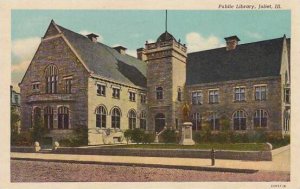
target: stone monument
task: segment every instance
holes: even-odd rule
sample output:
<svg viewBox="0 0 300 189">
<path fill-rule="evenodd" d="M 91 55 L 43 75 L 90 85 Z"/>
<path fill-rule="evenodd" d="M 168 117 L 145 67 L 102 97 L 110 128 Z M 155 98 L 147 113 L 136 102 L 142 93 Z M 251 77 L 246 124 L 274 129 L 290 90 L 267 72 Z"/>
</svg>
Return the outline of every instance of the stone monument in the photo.
<svg viewBox="0 0 300 189">
<path fill-rule="evenodd" d="M 184 122 L 181 128 L 181 139 L 179 143 L 179 144 L 184 145 L 194 145 L 195 143 L 193 139 L 192 138 L 192 124 L 193 123 L 189 122 L 190 114 L 190 109 L 188 104 L 186 102 L 183 106 L 182 113 L 183 111 L 183 120 Z"/>
<path fill-rule="evenodd" d="M 195 143 L 193 139 L 192 138 L 192 123 L 190 122 L 184 122 L 181 128 L 181 139 L 179 143 L 179 144 L 184 145 L 194 145 Z"/>
</svg>

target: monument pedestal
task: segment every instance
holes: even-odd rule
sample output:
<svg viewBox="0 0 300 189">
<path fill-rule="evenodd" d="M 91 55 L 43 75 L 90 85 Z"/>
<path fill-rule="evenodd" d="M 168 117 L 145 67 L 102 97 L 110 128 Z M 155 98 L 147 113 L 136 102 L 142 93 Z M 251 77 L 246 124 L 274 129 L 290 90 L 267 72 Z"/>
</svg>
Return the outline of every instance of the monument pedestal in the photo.
<svg viewBox="0 0 300 189">
<path fill-rule="evenodd" d="M 195 143 L 192 138 L 192 123 L 190 122 L 184 122 L 182 127 L 181 130 L 182 131 L 181 134 L 181 139 L 179 143 L 179 144 L 184 145 L 194 145 Z"/>
</svg>

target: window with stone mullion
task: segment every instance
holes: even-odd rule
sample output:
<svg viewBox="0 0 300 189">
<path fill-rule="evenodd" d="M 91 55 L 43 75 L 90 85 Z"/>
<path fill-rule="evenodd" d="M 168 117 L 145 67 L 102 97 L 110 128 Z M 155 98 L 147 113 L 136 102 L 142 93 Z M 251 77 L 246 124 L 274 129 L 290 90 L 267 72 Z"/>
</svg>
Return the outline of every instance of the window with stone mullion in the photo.
<svg viewBox="0 0 300 189">
<path fill-rule="evenodd" d="M 255 87 L 255 100 L 266 100 L 266 86 L 257 86 L 259 87 Z"/>
<path fill-rule="evenodd" d="M 236 88 L 235 91 L 235 101 L 244 101 L 245 99 L 245 88 Z"/>
<path fill-rule="evenodd" d="M 200 92 L 193 92 L 192 95 L 192 104 L 198 105 L 197 104 L 199 105 L 202 104 L 202 93 Z"/>
</svg>

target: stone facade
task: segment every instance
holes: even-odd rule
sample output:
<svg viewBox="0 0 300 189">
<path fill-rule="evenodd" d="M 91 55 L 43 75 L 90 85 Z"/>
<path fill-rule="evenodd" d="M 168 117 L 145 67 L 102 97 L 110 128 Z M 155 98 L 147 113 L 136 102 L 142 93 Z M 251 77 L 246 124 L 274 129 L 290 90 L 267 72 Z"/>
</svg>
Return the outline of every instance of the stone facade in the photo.
<svg viewBox="0 0 300 189">
<path fill-rule="evenodd" d="M 53 110 L 53 128 L 50 132 L 50 137 L 51 135 L 55 141 L 65 137 L 66 135 L 71 133 L 72 129 L 76 127 L 87 126 L 87 117 L 88 108 L 87 99 L 88 93 L 87 88 L 88 78 L 88 74 L 84 67 L 70 47 L 67 44 L 63 36 L 55 29 L 54 25 L 51 25 L 43 38 L 33 59 L 25 74 L 24 78 L 20 84 L 21 102 L 21 123 L 24 130 L 31 128 L 33 126 L 34 112 L 34 108 L 40 108 L 42 119 L 46 107 L 51 107 Z M 55 66 L 58 70 L 57 79 L 57 93 L 46 93 L 46 69 L 51 65 Z M 69 108 L 69 129 L 65 130 L 61 129 L 58 132 L 58 108 L 62 106 Z M 71 79 L 72 81 L 71 93 L 66 93 L 65 79 Z"/>
<path fill-rule="evenodd" d="M 148 94 L 147 98 L 148 102 L 149 125 L 149 129 L 159 131 L 163 125 L 159 125 L 159 123 L 155 123 L 156 116 L 159 114 L 163 114 L 165 118 L 165 126 L 170 128 L 177 129 L 182 121 L 182 115 L 181 108 L 183 99 L 178 100 L 178 90 L 184 91 L 186 68 L 186 47 L 178 42 L 171 36 L 172 39 L 170 41 L 166 41 L 158 39 L 156 43 L 146 44 L 144 53 L 146 57 L 145 60 L 147 63 L 147 84 Z M 158 86 L 162 88 L 162 99 L 157 99 L 157 90 Z M 167 32 L 161 35 L 171 35 Z"/>
<path fill-rule="evenodd" d="M 189 99 L 190 104 L 192 104 L 192 93 L 198 91 L 202 92 L 203 96 L 202 104 L 196 105 L 192 105 L 191 112 L 191 116 L 195 113 L 200 113 L 202 121 L 209 121 L 210 113 L 215 112 L 218 118 L 225 117 L 230 120 L 230 129 L 234 130 L 233 125 L 233 116 L 236 111 L 241 110 L 246 113 L 246 130 L 254 130 L 254 125 L 253 120 L 255 111 L 261 109 L 266 111 L 268 116 L 267 125 L 267 129 L 271 131 L 276 130 L 281 131 L 281 124 L 282 119 L 281 114 L 281 87 L 280 85 L 281 81 L 280 77 L 271 77 L 265 78 L 250 79 L 234 81 L 223 82 L 209 83 L 198 85 L 188 86 L 187 88 Z M 255 100 L 255 86 L 266 86 L 267 90 L 266 95 L 266 100 Z M 241 87 L 245 88 L 245 100 L 241 101 L 237 101 L 234 99 L 235 95 L 235 87 Z M 211 89 L 215 89 L 219 91 L 219 103 L 209 103 L 209 92 Z"/>
</svg>

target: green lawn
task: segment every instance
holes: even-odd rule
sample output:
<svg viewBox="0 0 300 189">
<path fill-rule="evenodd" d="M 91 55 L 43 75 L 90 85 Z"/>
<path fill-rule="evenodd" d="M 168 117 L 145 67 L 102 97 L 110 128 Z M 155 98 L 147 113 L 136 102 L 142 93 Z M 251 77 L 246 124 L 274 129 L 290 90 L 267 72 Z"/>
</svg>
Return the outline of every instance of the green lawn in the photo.
<svg viewBox="0 0 300 189">
<path fill-rule="evenodd" d="M 214 148 L 216 150 L 226 150 L 245 151 L 263 151 L 268 150 L 268 146 L 264 143 L 236 143 L 232 144 L 218 143 L 207 143 L 203 144 L 199 144 L 188 146 L 181 145 L 177 144 L 134 144 L 124 145 L 110 146 L 113 148 L 135 148 L 154 149 L 201 149 L 205 150 Z"/>
</svg>

